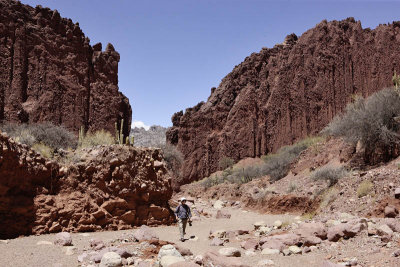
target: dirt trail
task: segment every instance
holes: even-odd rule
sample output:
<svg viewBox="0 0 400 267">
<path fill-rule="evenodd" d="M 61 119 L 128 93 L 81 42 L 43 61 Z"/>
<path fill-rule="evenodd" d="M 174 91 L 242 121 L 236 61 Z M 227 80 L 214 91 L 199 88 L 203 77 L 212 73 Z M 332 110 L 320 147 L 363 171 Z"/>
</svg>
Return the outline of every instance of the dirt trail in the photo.
<svg viewBox="0 0 400 267">
<path fill-rule="evenodd" d="M 121 245 L 118 238 L 127 233 L 132 233 L 132 230 L 115 231 L 88 233 L 72 233 L 73 244 L 77 248 L 74 255 L 65 256 L 65 248 L 50 244 L 44 245 L 38 245 L 39 240 L 53 242 L 55 238 L 55 234 L 25 237 L 9 240 L 8 243 L 0 241 L 0 266 L 12 266 L 17 267 L 34 266 L 54 266 L 61 267 L 83 266 L 78 264 L 77 257 L 84 252 L 90 250 L 89 240 L 93 238 L 101 240 L 109 245 Z M 192 227 L 187 227 L 187 237 L 196 236 L 197 240 L 188 240 L 183 243 L 179 241 L 179 233 L 177 225 L 152 227 L 152 230 L 163 240 L 175 243 L 192 251 L 194 255 L 199 255 L 209 251 L 218 251 L 221 247 L 210 246 L 209 234 L 210 230 L 252 230 L 254 222 L 263 221 L 272 226 L 277 219 L 285 223 L 291 223 L 295 221 L 295 215 L 279 215 L 261 214 L 232 207 L 228 207 L 223 210 L 231 214 L 231 219 L 215 219 L 216 210 L 212 208 L 208 210 L 213 215 L 209 217 L 201 216 L 200 220 L 194 222 Z M 259 250 L 252 256 L 245 255 L 245 250 L 241 249 L 242 254 L 241 261 L 249 266 L 256 266 L 259 261 L 263 259 L 273 260 L 276 266 L 305 267 L 303 266 L 319 267 L 330 254 L 337 260 L 356 257 L 364 263 L 357 266 L 396 266 L 397 260 L 389 255 L 390 250 L 376 250 L 377 245 L 365 243 L 366 237 L 356 237 L 351 240 L 335 243 L 326 242 L 316 251 L 305 254 L 286 256 L 280 255 L 262 255 Z M 240 240 L 232 240 L 224 246 L 240 248 Z M 137 248 L 138 243 L 122 245 L 132 251 Z M 244 239 L 253 238 L 254 234 L 240 236 Z"/>
</svg>

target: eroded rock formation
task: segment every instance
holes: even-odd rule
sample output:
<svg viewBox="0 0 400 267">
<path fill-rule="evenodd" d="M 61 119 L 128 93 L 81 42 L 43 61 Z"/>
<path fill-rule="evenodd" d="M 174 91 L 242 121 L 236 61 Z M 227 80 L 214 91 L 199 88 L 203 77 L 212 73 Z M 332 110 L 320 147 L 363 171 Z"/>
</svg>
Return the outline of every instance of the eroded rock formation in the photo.
<svg viewBox="0 0 400 267">
<path fill-rule="evenodd" d="M 174 217 L 168 205 L 168 201 L 172 196 L 171 180 L 166 169 L 159 149 L 141 149 L 122 145 L 103 146 L 78 152 L 69 158 L 64 159 L 65 163 L 60 165 L 52 161 L 48 161 L 26 146 L 13 141 L 5 135 L 0 133 L 0 239 L 29 234 L 39 234 L 63 231 L 95 231 L 105 229 L 113 230 L 130 228 L 135 225 L 167 224 L 173 221 Z"/>
<path fill-rule="evenodd" d="M 264 48 L 258 53 L 254 53 L 248 57 L 223 79 L 218 88 L 211 88 L 211 94 L 206 103 L 200 103 L 196 106 L 177 113 L 172 118 L 173 126 L 167 133 L 168 142 L 178 145 L 185 157 L 183 171 L 184 183 L 204 177 L 217 170 L 219 160 L 226 156 L 237 160 L 247 157 L 256 157 L 275 151 L 282 146 L 318 132 L 337 114 L 342 112 L 348 102 L 356 95 L 366 96 L 391 84 L 394 71 L 400 72 L 400 22 L 379 26 L 375 29 L 363 29 L 360 22 L 350 18 L 342 21 L 322 22 L 299 37 L 293 34 L 287 36 L 284 42 L 270 49 Z"/>
<path fill-rule="evenodd" d="M 58 12 L 38 6 L 33 8 L 16 1 L 0 0 L 0 122 L 37 122 L 48 121 L 57 125 L 61 124 L 77 133 L 79 128 L 83 126 L 88 130 L 106 129 L 113 133 L 115 123 L 124 119 L 124 134 L 129 135 L 131 120 L 131 109 L 128 99 L 118 90 L 118 64 L 120 57 L 112 45 L 108 44 L 104 52 L 101 44 L 97 44 L 92 47 L 80 28 L 78 23 L 73 23 L 71 19 L 62 18 Z"/>
</svg>

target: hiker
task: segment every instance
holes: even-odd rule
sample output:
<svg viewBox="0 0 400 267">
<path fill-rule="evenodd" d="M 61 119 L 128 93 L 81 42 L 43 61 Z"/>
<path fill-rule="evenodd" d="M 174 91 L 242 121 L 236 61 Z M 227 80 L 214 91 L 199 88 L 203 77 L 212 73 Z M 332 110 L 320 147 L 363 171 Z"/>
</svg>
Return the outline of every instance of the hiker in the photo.
<svg viewBox="0 0 400 267">
<path fill-rule="evenodd" d="M 185 241 L 184 237 L 187 223 L 189 222 L 190 227 L 191 225 L 191 211 L 189 206 L 187 205 L 186 204 L 186 198 L 184 197 L 183 196 L 180 200 L 181 203 L 180 204 L 176 209 L 175 214 L 177 218 L 178 222 L 179 229 L 181 238 L 180 237 L 180 241 L 184 242 Z"/>
</svg>

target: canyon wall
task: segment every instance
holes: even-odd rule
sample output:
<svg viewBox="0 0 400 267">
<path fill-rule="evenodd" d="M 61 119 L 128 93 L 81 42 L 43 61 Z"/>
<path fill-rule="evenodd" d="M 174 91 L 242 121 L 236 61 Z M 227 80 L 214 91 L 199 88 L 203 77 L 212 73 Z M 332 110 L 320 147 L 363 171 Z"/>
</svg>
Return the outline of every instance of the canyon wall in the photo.
<svg viewBox="0 0 400 267">
<path fill-rule="evenodd" d="M 205 177 L 218 169 L 218 164 L 221 158 L 228 157 L 238 160 L 247 157 L 256 157 L 275 151 L 282 146 L 291 144 L 304 137 L 318 133 L 337 114 L 342 112 L 349 101 L 356 95 L 366 96 L 385 87 L 391 86 L 394 71 L 400 72 L 400 22 L 381 25 L 372 30 L 362 28 L 361 22 L 349 18 L 342 21 L 323 21 L 299 37 L 294 34 L 288 35 L 282 44 L 277 44 L 272 49 L 264 48 L 258 53 L 253 53 L 224 78 L 217 88 L 211 88 L 211 94 L 206 102 L 176 113 L 172 118 L 173 126 L 167 133 L 167 138 L 170 143 L 177 145 L 185 156 L 182 184 Z"/>
<path fill-rule="evenodd" d="M 103 52 L 101 43 L 91 46 L 89 38 L 84 35 L 78 23 L 73 23 L 71 19 L 62 18 L 58 12 L 39 6 L 33 8 L 16 1 L 0 0 L 0 123 L 13 122 L 24 123 L 48 121 L 58 125 L 62 125 L 78 134 L 81 125 L 87 130 L 105 129 L 114 134 L 115 122 L 120 123 L 124 118 L 124 135 L 129 135 L 132 111 L 128 99 L 118 90 L 118 63 L 121 55 L 109 43 Z"/>
</svg>

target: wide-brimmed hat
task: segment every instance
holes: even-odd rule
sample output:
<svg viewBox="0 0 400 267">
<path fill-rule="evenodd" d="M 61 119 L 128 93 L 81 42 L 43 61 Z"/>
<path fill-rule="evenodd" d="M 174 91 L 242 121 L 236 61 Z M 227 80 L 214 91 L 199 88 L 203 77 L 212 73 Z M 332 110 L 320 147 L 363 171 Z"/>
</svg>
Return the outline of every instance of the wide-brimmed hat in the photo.
<svg viewBox="0 0 400 267">
<path fill-rule="evenodd" d="M 182 202 L 182 201 L 186 201 L 186 199 L 187 198 L 183 197 L 179 200 Z"/>
</svg>

